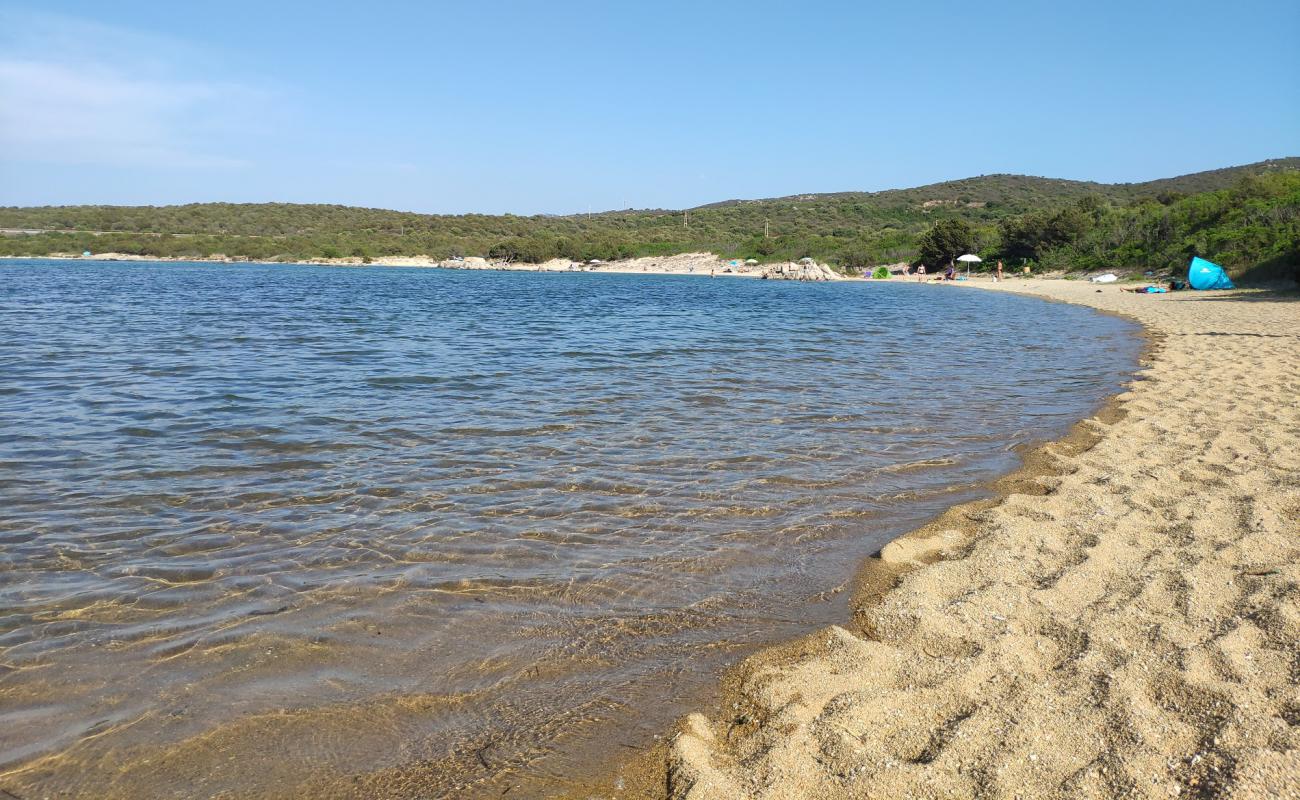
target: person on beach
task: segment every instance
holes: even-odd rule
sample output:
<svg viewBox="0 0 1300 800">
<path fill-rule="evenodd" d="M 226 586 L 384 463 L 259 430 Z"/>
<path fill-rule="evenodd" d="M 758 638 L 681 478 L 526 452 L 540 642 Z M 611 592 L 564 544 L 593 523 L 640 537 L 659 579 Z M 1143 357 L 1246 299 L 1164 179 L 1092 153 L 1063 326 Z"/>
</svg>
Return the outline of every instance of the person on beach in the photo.
<svg viewBox="0 0 1300 800">
<path fill-rule="evenodd" d="M 919 265 L 917 272 L 918 278 L 918 282 L 926 282 L 926 267 L 924 263 Z"/>
<path fill-rule="evenodd" d="M 954 266 L 950 263 L 944 273 L 944 280 L 951 281 L 955 280 L 955 271 Z"/>
<path fill-rule="evenodd" d="M 1001 282 L 1003 278 L 1003 263 L 1001 260 L 997 260 L 996 269 L 995 282 Z"/>
</svg>

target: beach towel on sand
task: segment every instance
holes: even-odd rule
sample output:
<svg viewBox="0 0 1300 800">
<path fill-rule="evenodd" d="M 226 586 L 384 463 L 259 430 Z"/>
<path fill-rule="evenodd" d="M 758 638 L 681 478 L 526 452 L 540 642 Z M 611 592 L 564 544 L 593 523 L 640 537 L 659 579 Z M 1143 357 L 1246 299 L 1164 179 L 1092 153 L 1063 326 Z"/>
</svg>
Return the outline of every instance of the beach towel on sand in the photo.
<svg viewBox="0 0 1300 800">
<path fill-rule="evenodd" d="M 1199 257 L 1193 257 L 1190 264 L 1188 281 L 1193 289 L 1201 290 L 1218 289 L 1231 289 L 1235 287 L 1222 267 Z"/>
</svg>

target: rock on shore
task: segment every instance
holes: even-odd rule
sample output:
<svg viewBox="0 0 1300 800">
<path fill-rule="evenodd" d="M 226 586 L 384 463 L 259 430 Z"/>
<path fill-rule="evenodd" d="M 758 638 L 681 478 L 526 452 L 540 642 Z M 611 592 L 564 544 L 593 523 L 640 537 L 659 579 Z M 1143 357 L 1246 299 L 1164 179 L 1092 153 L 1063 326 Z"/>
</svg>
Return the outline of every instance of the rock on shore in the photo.
<svg viewBox="0 0 1300 800">
<path fill-rule="evenodd" d="M 827 266 L 810 259 L 804 259 L 798 262 L 789 262 L 770 265 L 761 273 L 761 277 L 768 279 L 794 280 L 805 281 L 826 281 L 839 280 L 843 277 Z"/>
</svg>

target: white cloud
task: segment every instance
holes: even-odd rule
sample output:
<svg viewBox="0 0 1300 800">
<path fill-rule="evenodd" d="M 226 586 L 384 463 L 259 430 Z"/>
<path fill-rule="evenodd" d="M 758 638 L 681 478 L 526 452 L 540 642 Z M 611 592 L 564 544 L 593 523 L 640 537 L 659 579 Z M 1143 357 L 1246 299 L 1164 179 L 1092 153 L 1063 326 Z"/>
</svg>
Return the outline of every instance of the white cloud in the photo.
<svg viewBox="0 0 1300 800">
<path fill-rule="evenodd" d="M 269 103 L 266 93 L 231 82 L 185 77 L 185 72 L 202 59 L 183 43 L 81 20 L 46 15 L 2 13 L 0 17 L 0 151 L 6 161 L 128 166 L 221 168 L 239 165 L 236 117 L 244 119 Z"/>
</svg>

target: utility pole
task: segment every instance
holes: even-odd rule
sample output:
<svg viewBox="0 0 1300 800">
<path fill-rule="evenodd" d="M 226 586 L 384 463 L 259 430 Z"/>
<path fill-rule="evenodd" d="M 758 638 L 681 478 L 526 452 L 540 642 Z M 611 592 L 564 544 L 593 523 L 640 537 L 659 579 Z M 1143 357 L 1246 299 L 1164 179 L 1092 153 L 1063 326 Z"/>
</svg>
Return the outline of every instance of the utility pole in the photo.
<svg viewBox="0 0 1300 800">
<path fill-rule="evenodd" d="M 764 238 L 770 238 L 770 234 L 769 221 L 765 219 L 764 228 Z"/>
<path fill-rule="evenodd" d="M 684 228 L 689 228 L 689 210 L 684 212 Z"/>
</svg>

